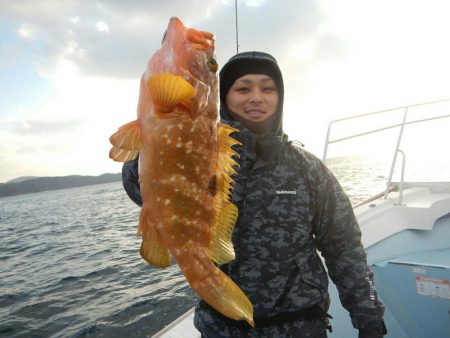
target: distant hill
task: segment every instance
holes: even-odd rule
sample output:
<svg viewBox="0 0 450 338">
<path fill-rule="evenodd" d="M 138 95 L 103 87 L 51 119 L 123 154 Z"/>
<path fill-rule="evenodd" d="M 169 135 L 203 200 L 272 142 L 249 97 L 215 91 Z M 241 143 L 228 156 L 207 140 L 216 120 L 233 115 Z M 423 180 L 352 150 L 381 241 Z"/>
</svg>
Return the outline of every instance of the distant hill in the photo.
<svg viewBox="0 0 450 338">
<path fill-rule="evenodd" d="M 36 176 L 22 176 L 24 177 L 19 177 L 6 182 L 7 183 L 17 183 L 31 179 L 36 178 L 38 177 Z"/>
<path fill-rule="evenodd" d="M 4 183 L 0 184 L 0 197 L 10 196 L 31 193 L 68 188 L 85 186 L 120 181 L 121 179 L 121 173 L 113 174 L 108 173 L 97 176 L 84 176 L 76 175 L 56 177 L 23 177 Z"/>
</svg>

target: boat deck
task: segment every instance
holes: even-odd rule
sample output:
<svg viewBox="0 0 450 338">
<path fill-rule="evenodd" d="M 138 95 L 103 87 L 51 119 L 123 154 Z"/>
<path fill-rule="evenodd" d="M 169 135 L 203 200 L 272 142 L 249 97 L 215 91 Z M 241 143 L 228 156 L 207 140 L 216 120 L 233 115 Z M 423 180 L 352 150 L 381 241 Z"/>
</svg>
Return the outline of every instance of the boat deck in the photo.
<svg viewBox="0 0 450 338">
<path fill-rule="evenodd" d="M 174 321 L 169 325 L 154 335 L 153 338 L 200 338 L 201 336 L 199 332 L 195 328 L 193 325 L 194 313 L 194 308 L 192 308 Z"/>
<path fill-rule="evenodd" d="M 377 217 L 379 224 L 371 222 L 373 227 L 389 225 L 392 229 L 388 229 L 389 236 L 367 247 L 368 262 L 374 273 L 374 279 L 380 300 L 386 305 L 386 311 L 384 317 L 388 331 L 387 337 L 406 338 L 450 337 L 450 319 L 448 312 L 450 301 L 450 212 L 450 195 L 440 193 L 440 200 L 445 202 L 446 208 L 435 214 L 430 226 L 423 224 L 423 229 L 417 229 L 412 222 L 411 227 L 393 230 L 398 224 L 405 224 L 405 219 L 409 219 L 408 210 L 392 204 L 391 208 L 400 208 L 405 212 L 397 214 L 385 209 L 386 213 L 392 216 L 390 220 L 385 217 Z M 351 326 L 349 315 L 341 306 L 335 286 L 330 283 L 330 294 L 333 301 L 331 306 L 330 313 L 333 317 L 333 324 L 334 332 L 328 336 L 332 338 L 339 337 L 345 338 L 352 337 L 357 337 L 357 331 Z M 425 200 L 428 199 L 425 192 Z"/>
</svg>

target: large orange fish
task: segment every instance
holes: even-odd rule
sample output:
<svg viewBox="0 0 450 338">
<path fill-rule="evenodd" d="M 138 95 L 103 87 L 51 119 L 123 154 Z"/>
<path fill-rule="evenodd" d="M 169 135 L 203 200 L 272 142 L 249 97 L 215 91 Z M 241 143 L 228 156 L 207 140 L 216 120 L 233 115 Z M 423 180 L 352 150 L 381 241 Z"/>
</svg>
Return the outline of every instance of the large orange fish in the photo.
<svg viewBox="0 0 450 338">
<path fill-rule="evenodd" d="M 186 28 L 178 18 L 171 18 L 162 46 L 151 58 L 141 79 L 137 120 L 124 125 L 109 138 L 113 146 L 109 155 L 113 160 L 123 162 L 139 157 L 139 177 L 143 204 L 139 220 L 138 233 L 142 234 L 141 256 L 154 267 L 169 267 L 172 255 L 195 292 L 209 304 L 224 315 L 235 320 L 245 320 L 253 327 L 253 306 L 241 289 L 213 263 L 224 264 L 234 259 L 234 251 L 230 237 L 238 214 L 237 207 L 230 202 L 233 166 L 238 164 L 231 157 L 236 154 L 231 147 L 239 143 L 229 136 L 235 129 L 218 122 L 218 87 L 217 64 L 215 57 L 214 34 Z"/>
</svg>

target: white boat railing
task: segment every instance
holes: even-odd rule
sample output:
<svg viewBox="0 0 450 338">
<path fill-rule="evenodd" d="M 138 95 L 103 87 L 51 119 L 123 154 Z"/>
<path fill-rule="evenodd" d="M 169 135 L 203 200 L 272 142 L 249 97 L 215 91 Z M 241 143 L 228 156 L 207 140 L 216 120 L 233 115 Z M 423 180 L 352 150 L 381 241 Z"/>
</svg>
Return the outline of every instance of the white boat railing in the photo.
<svg viewBox="0 0 450 338">
<path fill-rule="evenodd" d="M 385 192 L 382 199 L 386 199 L 391 189 L 392 180 L 397 159 L 397 155 L 400 153 L 402 157 L 401 179 L 398 185 L 398 190 L 399 194 L 397 204 L 401 205 L 402 201 L 403 191 L 404 175 L 406 164 L 406 155 L 400 148 L 402 138 L 404 129 L 406 125 L 421 123 L 427 121 L 436 120 L 450 117 L 450 114 L 435 115 L 425 118 L 408 121 L 407 119 L 409 110 L 413 108 L 432 105 L 446 102 L 450 103 L 450 99 L 443 99 L 434 101 L 404 106 L 351 116 L 330 121 L 328 126 L 323 156 L 323 162 L 325 162 L 327 158 L 329 145 L 340 142 L 384 131 L 395 128 L 399 128 L 399 132 L 397 138 L 397 143 L 395 149 L 388 180 Z M 378 128 L 369 130 L 359 133 L 333 139 L 330 139 L 332 127 L 339 122 L 348 121 L 391 112 L 398 111 L 403 109 L 403 117 L 401 123 L 392 124 Z"/>
</svg>

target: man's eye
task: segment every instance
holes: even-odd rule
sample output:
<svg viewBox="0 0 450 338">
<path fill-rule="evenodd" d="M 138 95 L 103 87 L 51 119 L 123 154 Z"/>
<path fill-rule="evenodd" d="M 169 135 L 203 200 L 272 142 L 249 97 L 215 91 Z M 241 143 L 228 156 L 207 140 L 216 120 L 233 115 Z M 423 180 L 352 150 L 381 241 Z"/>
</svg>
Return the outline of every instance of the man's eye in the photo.
<svg viewBox="0 0 450 338">
<path fill-rule="evenodd" d="M 271 87 L 267 87 L 263 88 L 263 91 L 266 92 L 270 92 L 275 91 L 275 88 Z"/>
<path fill-rule="evenodd" d="M 244 87 L 239 87 L 241 88 L 237 88 L 236 91 L 241 92 L 248 92 L 248 88 Z"/>
</svg>

